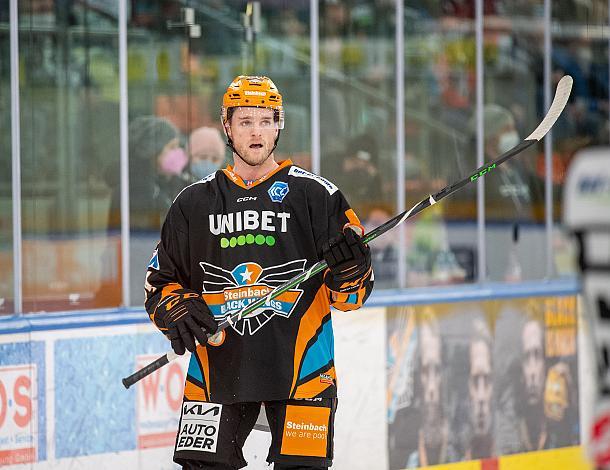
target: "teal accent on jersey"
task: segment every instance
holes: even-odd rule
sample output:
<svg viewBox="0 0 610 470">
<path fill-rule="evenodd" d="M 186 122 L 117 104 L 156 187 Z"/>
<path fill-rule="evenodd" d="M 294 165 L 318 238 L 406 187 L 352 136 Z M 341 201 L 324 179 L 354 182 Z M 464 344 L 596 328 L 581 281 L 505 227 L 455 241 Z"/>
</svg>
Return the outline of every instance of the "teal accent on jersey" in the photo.
<svg viewBox="0 0 610 470">
<path fill-rule="evenodd" d="M 325 242 L 339 233 L 349 221 L 347 214 L 350 208 L 342 193 L 325 180 L 291 165 L 286 165 L 275 173 L 245 188 L 230 171 L 217 172 L 213 179 L 205 179 L 183 190 L 169 209 L 157 248 L 159 269 L 148 268 L 147 313 L 153 316 L 166 286 L 173 282 L 187 289 L 200 293 L 217 321 L 247 306 L 318 262 Z M 224 341 L 216 346 L 206 344 L 207 364 L 197 358 L 189 364 L 187 380 L 205 388 L 208 401 L 225 405 L 237 403 L 287 400 L 298 393 L 300 398 L 335 398 L 338 389 L 324 377 L 318 381 L 316 376 L 333 365 L 333 340 L 329 308 L 333 303 L 344 304 L 328 297 L 322 274 L 318 273 L 299 285 L 284 292 L 244 318 L 234 320 L 225 331 Z M 268 192 L 276 180 L 289 184 L 290 192 L 280 203 L 272 201 Z M 372 289 L 372 281 L 366 281 L 367 294 Z"/>
<path fill-rule="evenodd" d="M 196 356 L 197 355 L 193 354 L 190 359 L 189 364 L 187 375 L 192 377 L 202 383 L 205 383 L 203 377 L 201 369 L 197 361 Z"/>
<path fill-rule="evenodd" d="M 315 343 L 310 346 L 305 355 L 299 376 L 299 379 L 303 379 L 312 373 L 324 367 L 332 360 L 333 354 L 334 343 L 331 320 L 329 319 L 324 325 Z"/>
</svg>

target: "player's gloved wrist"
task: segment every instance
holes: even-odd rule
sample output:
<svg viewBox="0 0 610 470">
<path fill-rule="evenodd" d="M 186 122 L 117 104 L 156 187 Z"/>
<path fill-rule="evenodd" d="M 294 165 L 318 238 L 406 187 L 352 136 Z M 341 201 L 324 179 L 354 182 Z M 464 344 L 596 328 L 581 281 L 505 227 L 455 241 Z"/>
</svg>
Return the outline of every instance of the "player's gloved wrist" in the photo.
<svg viewBox="0 0 610 470">
<path fill-rule="evenodd" d="M 371 261 L 370 248 L 362 241 L 361 237 L 352 230 L 348 228 L 344 232 L 333 238 L 323 245 L 322 250 L 322 255 L 328 265 L 328 269 L 324 276 L 324 281 L 328 288 L 334 292 L 347 293 L 357 292 L 362 287 L 362 283 L 371 276 Z"/>
<path fill-rule="evenodd" d="M 205 344 L 207 340 L 207 334 L 214 334 L 217 330 L 218 326 L 210 310 L 200 294 L 191 290 L 179 288 L 174 290 L 163 297 L 157 307 L 154 318 L 155 323 L 168 338 L 175 353 L 181 355 L 185 353 L 185 348 L 194 353 L 196 347 L 195 339 L 201 344 Z"/>
</svg>

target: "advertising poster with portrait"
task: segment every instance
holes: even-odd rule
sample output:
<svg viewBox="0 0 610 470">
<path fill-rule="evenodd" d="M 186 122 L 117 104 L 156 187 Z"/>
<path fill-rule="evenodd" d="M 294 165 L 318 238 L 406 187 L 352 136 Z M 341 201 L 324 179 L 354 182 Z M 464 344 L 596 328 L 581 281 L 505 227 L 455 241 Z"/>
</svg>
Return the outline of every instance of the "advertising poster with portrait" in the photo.
<svg viewBox="0 0 610 470">
<path fill-rule="evenodd" d="M 387 320 L 387 386 L 389 463 L 391 470 L 497 457 L 504 455 L 571 446 L 579 444 L 579 418 L 577 376 L 577 314 L 575 297 L 537 297 L 451 304 L 441 304 L 389 308 Z"/>
</svg>

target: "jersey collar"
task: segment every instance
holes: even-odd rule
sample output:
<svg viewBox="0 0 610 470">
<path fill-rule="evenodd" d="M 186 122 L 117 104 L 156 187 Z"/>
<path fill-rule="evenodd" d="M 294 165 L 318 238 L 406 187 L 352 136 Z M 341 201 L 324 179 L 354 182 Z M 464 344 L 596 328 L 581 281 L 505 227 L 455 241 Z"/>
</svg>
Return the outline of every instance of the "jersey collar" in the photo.
<svg viewBox="0 0 610 470">
<path fill-rule="evenodd" d="M 289 159 L 278 162 L 279 166 L 271 172 L 258 179 L 254 181 L 247 185 L 242 178 L 234 172 L 233 167 L 229 165 L 221 171 L 234 183 L 240 187 L 244 189 L 248 190 L 267 180 L 276 173 L 285 168 L 292 165 L 292 160 Z"/>
</svg>

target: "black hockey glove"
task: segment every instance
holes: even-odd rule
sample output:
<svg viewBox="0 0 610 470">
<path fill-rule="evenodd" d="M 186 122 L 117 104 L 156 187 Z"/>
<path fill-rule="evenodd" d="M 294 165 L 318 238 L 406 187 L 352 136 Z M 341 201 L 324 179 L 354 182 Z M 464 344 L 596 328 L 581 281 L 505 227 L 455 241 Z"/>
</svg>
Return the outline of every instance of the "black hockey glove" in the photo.
<svg viewBox="0 0 610 470">
<path fill-rule="evenodd" d="M 324 277 L 324 281 L 328 288 L 334 292 L 347 293 L 357 292 L 362 286 L 362 282 L 367 278 L 371 271 L 371 260 L 370 249 L 352 229 L 348 228 L 343 232 L 323 245 L 322 250 L 322 256 L 326 261 L 329 268 Z"/>
<path fill-rule="evenodd" d="M 213 335 L 217 330 L 217 324 L 207 305 L 200 295 L 190 290 L 181 288 L 173 291 L 164 296 L 157 306 L 154 317 L 155 323 L 168 338 L 175 353 L 181 355 L 185 353 L 185 348 L 192 352 L 196 350 L 195 337 L 200 344 L 205 345 L 207 341 L 206 332 Z"/>
</svg>

